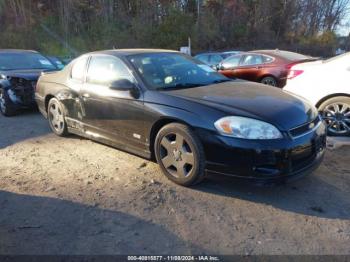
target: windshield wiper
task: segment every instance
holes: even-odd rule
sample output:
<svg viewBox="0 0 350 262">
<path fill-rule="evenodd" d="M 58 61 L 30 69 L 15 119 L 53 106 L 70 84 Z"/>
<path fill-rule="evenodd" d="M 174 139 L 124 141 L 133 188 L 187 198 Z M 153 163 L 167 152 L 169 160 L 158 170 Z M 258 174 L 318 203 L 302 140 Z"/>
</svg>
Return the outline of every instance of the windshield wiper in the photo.
<svg viewBox="0 0 350 262">
<path fill-rule="evenodd" d="M 190 88 L 204 86 L 204 84 L 194 83 L 179 83 L 172 86 L 164 87 L 155 88 L 157 89 L 155 90 L 162 90 L 177 89 Z"/>
</svg>

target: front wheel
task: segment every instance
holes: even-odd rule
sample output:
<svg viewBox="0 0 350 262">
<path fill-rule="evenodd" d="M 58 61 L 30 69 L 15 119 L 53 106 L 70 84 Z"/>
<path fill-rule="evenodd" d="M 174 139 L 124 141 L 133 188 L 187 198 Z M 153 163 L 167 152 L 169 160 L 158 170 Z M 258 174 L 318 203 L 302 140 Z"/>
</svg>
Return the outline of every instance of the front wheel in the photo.
<svg viewBox="0 0 350 262">
<path fill-rule="evenodd" d="M 59 100 L 55 98 L 53 98 L 49 101 L 48 108 L 48 118 L 50 126 L 52 130 L 56 135 L 61 136 L 66 136 L 68 133 L 67 129 L 67 125 L 65 119 L 63 107 Z"/>
<path fill-rule="evenodd" d="M 188 186 L 199 183 L 204 177 L 205 171 L 205 157 L 202 145 L 195 133 L 187 126 L 179 123 L 165 125 L 158 133 L 155 142 L 155 155 L 158 163 L 163 173 L 171 180 L 179 185 Z"/>
<path fill-rule="evenodd" d="M 261 83 L 267 85 L 277 87 L 277 81 L 274 77 L 268 76 L 269 77 L 264 77 L 261 81 Z"/>
<path fill-rule="evenodd" d="M 334 97 L 327 100 L 321 104 L 318 108 L 324 120 L 327 125 L 328 135 L 335 136 L 350 136 L 350 97 L 340 96 L 338 97 Z"/>
</svg>

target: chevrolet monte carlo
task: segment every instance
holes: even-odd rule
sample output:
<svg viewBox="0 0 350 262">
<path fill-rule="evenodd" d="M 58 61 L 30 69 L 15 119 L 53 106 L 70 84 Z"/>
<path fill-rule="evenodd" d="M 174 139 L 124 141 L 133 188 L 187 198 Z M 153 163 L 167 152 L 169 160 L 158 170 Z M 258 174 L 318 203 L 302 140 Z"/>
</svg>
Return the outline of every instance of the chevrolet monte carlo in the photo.
<svg viewBox="0 0 350 262">
<path fill-rule="evenodd" d="M 38 81 L 35 96 L 40 111 L 46 117 L 53 132 L 61 137 L 70 133 L 82 136 L 117 148 L 148 159 L 157 161 L 162 171 L 170 180 L 185 186 L 190 186 L 201 181 L 207 173 L 222 174 L 250 179 L 261 183 L 287 180 L 307 174 L 316 169 L 322 161 L 325 149 L 326 137 L 326 129 L 315 107 L 304 100 L 281 90 L 261 84 L 227 78 L 197 60 L 176 51 L 139 49 L 99 51 L 83 55 L 73 61 L 61 71 L 42 75 Z"/>
</svg>

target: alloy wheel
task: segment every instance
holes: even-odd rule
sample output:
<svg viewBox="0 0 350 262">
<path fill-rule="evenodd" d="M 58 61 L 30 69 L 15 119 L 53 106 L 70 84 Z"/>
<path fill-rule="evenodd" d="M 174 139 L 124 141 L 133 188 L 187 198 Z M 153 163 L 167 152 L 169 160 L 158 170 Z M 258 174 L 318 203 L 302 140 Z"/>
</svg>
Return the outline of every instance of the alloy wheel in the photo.
<svg viewBox="0 0 350 262">
<path fill-rule="evenodd" d="M 160 155 L 162 164 L 169 173 L 176 178 L 184 178 L 190 176 L 194 168 L 195 160 L 194 154 L 192 149 L 189 144 L 186 140 L 181 134 L 177 133 L 173 133 L 165 136 L 161 139 L 160 148 Z"/>
<path fill-rule="evenodd" d="M 260 82 L 266 85 L 273 86 L 277 86 L 276 80 L 274 78 L 270 77 L 267 77 L 265 78 Z"/>
<path fill-rule="evenodd" d="M 56 131 L 58 133 L 62 133 L 64 129 L 64 118 L 62 110 L 58 102 L 55 102 L 50 104 L 49 113 L 49 119 L 52 126 Z"/>
<path fill-rule="evenodd" d="M 345 103 L 334 103 L 325 107 L 325 108 L 322 113 L 322 116 L 326 123 L 329 131 L 339 135 L 348 133 L 350 130 L 350 105 L 349 105 Z"/>
</svg>

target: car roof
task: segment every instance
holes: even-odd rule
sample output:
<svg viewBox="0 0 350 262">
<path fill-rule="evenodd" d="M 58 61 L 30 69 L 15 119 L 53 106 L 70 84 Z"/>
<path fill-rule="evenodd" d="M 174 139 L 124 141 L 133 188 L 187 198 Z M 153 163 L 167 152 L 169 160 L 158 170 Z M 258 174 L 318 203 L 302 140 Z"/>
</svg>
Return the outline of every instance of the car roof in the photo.
<svg viewBox="0 0 350 262">
<path fill-rule="evenodd" d="M 156 53 L 179 53 L 179 51 L 162 49 L 113 49 L 111 50 L 104 50 L 88 53 L 88 55 L 97 54 L 115 55 L 122 56 L 135 55 L 139 54 Z"/>
<path fill-rule="evenodd" d="M 0 49 L 0 53 L 15 53 L 19 54 L 24 53 L 38 53 L 37 51 L 31 50 L 14 49 L 13 49 Z"/>
</svg>

